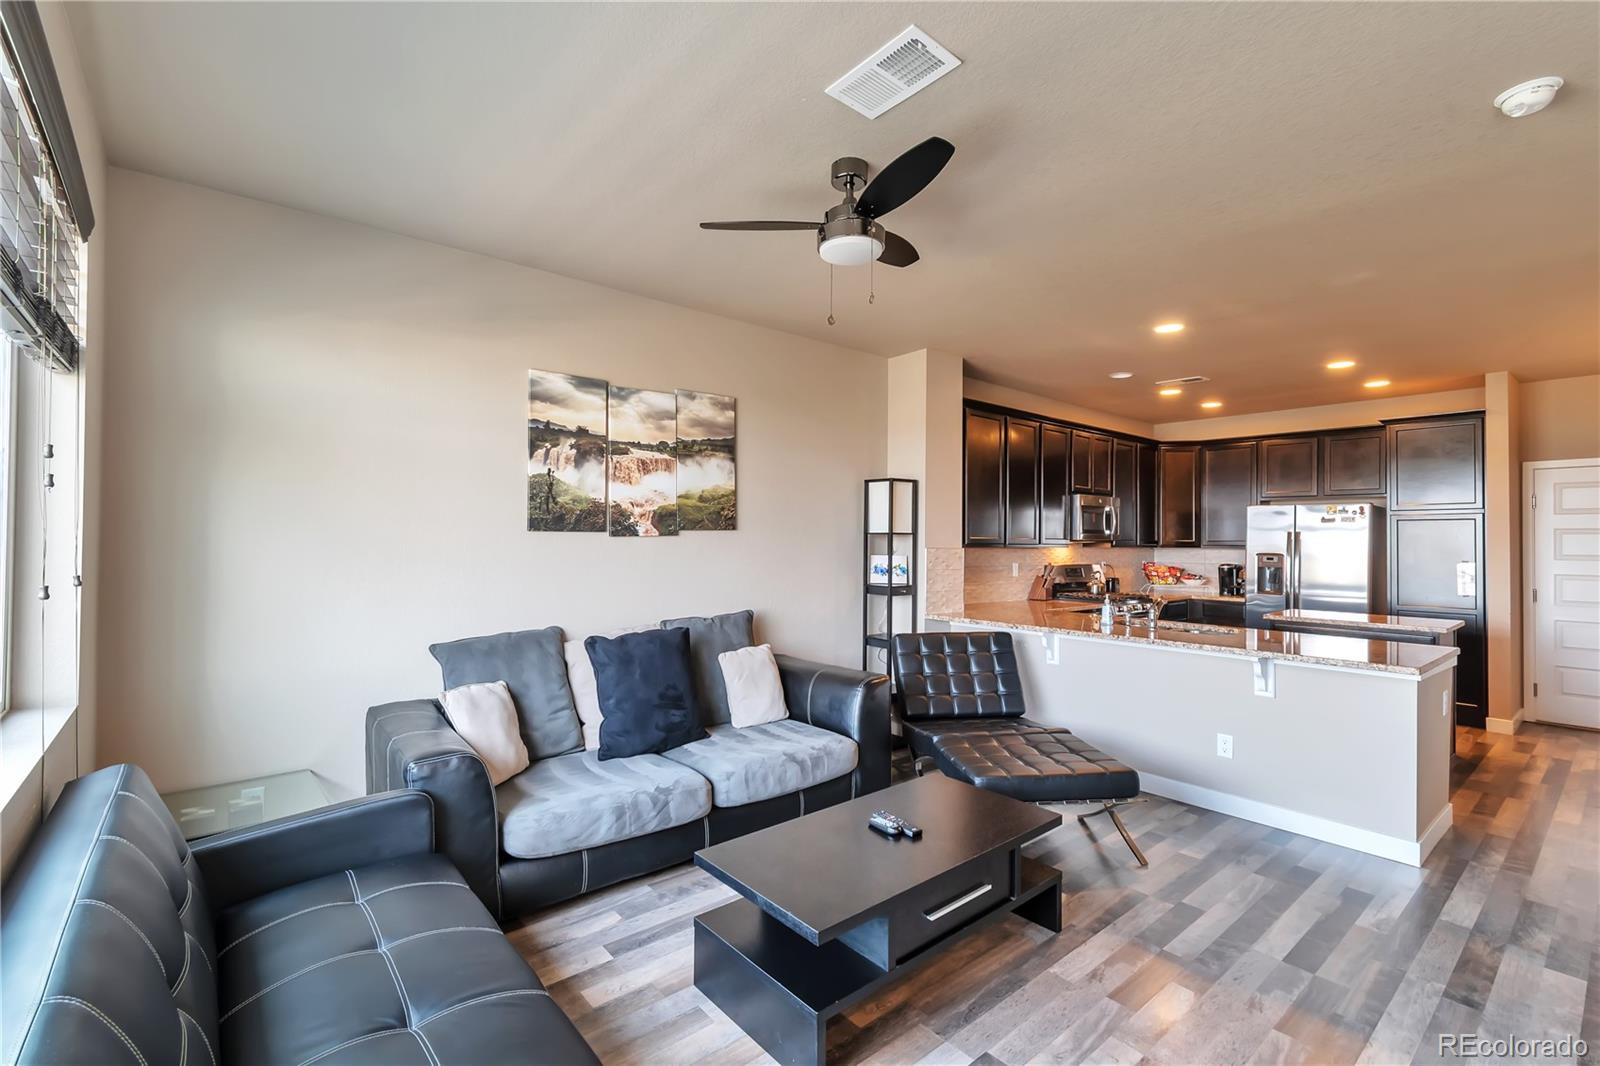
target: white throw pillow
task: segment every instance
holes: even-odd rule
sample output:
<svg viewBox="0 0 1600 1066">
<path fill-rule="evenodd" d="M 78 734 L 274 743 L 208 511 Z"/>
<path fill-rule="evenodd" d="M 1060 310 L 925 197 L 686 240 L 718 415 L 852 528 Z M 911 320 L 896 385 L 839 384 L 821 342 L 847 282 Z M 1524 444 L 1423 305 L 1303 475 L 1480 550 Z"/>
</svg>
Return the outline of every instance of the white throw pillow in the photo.
<svg viewBox="0 0 1600 1066">
<path fill-rule="evenodd" d="M 529 754 L 520 733 L 516 709 L 506 684 L 502 681 L 462 685 L 441 694 L 440 703 L 452 727 L 483 760 L 493 785 L 497 786 L 530 766 Z"/>
<path fill-rule="evenodd" d="M 725 652 L 717 657 L 726 686 L 732 726 L 740 728 L 787 719 L 789 715 L 784 699 L 780 674 L 770 645 L 763 644 Z"/>
<path fill-rule="evenodd" d="M 569 685 L 580 721 L 585 750 L 598 750 L 600 727 L 603 717 L 598 700 L 597 685 L 593 668 L 582 639 L 564 641 L 563 651 L 566 662 Z M 599 635 L 610 637 L 631 633 L 653 631 L 657 626 L 640 626 L 621 629 Z"/>
</svg>

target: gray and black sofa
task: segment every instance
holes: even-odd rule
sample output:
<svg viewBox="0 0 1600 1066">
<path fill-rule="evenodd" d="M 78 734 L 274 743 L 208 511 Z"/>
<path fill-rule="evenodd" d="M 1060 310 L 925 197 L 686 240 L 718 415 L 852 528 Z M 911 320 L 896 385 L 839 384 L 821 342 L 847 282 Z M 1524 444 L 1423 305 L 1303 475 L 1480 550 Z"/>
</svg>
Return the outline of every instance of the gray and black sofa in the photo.
<svg viewBox="0 0 1600 1066">
<path fill-rule="evenodd" d="M 539 737 L 528 734 L 531 766 L 495 789 L 480 757 L 451 727 L 436 699 L 418 699 L 371 707 L 366 718 L 367 791 L 403 788 L 423 791 L 434 801 L 440 846 L 493 914 L 504 920 L 690 859 L 700 849 L 888 786 L 890 771 L 890 713 L 887 677 L 776 655 L 790 718 L 737 729 L 723 722 L 707 722 L 709 737 L 661 753 L 606 760 L 581 747 L 541 758 L 534 754 Z M 538 678 L 507 676 L 530 669 L 528 659 L 496 669 L 480 665 L 480 678 L 506 679 L 521 718 L 527 701 L 558 702 L 567 682 L 561 664 L 545 663 Z"/>
<path fill-rule="evenodd" d="M 0 913 L 0 1063 L 173 1065 L 382 1063 L 437 1066 L 523 1062 L 595 1064 L 596 1057 L 449 861 L 436 851 L 432 802 L 420 791 L 389 792 L 210 837 L 189 846 L 143 771 L 122 764 L 69 783 L 6 881 Z"/>
</svg>

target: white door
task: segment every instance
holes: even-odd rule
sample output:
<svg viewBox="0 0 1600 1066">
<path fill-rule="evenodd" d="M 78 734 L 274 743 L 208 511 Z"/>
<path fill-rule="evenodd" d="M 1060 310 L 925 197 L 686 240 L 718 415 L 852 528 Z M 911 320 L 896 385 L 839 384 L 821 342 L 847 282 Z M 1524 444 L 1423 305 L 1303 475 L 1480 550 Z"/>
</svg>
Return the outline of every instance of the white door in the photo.
<svg viewBox="0 0 1600 1066">
<path fill-rule="evenodd" d="M 1528 696 L 1527 717 L 1545 722 L 1600 729 L 1600 460 L 1532 468 L 1532 499 L 1529 579 L 1531 584 L 1529 599 L 1531 645 L 1527 650 Z"/>
</svg>

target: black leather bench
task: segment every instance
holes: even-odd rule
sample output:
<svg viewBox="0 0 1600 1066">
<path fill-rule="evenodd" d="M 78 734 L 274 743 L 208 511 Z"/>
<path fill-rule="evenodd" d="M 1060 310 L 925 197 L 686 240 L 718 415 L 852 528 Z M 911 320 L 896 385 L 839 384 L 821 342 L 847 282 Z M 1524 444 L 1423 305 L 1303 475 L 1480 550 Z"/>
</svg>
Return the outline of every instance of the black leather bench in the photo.
<svg viewBox="0 0 1600 1066">
<path fill-rule="evenodd" d="M 922 768 L 929 760 L 948 776 L 1028 802 L 1100 802 L 1102 809 L 1078 817 L 1081 824 L 1092 814 L 1107 814 L 1142 866 L 1148 862 L 1116 812 L 1114 804 L 1137 797 L 1140 787 L 1137 772 L 1067 731 L 1028 719 L 1011 634 L 1006 632 L 901 634 L 895 637 L 895 667 L 898 683 L 902 732 Z"/>
</svg>

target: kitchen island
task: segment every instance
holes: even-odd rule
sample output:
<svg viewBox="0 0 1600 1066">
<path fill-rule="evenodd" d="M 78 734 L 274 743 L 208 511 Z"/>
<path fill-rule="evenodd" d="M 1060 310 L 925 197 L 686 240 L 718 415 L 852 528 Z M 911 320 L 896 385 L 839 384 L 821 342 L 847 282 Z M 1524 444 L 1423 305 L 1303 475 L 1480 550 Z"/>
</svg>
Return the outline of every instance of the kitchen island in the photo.
<svg viewBox="0 0 1600 1066">
<path fill-rule="evenodd" d="M 1023 601 L 968 605 L 960 612 L 929 615 L 930 630 L 1012 630 L 1031 719 L 1071 730 L 1139 771 L 1145 791 L 1418 866 L 1450 825 L 1449 780 L 1456 647 L 1182 622 L 1115 624 L 1108 631 L 1083 603 Z"/>
</svg>

